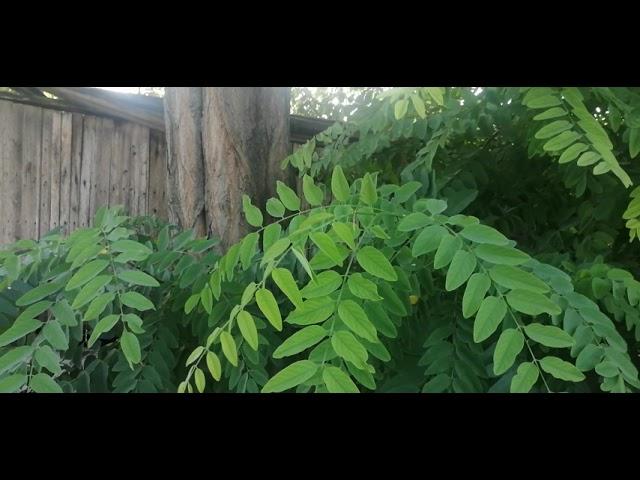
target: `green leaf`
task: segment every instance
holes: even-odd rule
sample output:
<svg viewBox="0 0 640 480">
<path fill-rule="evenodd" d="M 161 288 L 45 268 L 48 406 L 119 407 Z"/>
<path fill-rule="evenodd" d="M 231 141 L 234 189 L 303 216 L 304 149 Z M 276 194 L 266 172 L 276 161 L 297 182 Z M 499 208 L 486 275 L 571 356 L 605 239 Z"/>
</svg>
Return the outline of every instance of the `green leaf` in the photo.
<svg viewBox="0 0 640 480">
<path fill-rule="evenodd" d="M 508 245 L 509 241 L 507 238 L 498 231 L 491 227 L 479 224 L 475 224 L 464 227 L 460 234 L 465 239 L 481 244 L 487 244 L 500 246 L 504 246 Z"/>
<path fill-rule="evenodd" d="M 270 215 L 275 218 L 282 218 L 285 213 L 285 208 L 282 202 L 275 198 L 271 198 L 267 200 L 266 209 L 269 214 Z"/>
<path fill-rule="evenodd" d="M 365 369 L 367 368 L 366 361 L 368 358 L 368 353 L 364 346 L 360 343 L 352 333 L 348 331 L 342 330 L 334 333 L 331 339 L 331 344 L 335 352 L 342 358 L 360 368 Z"/>
<path fill-rule="evenodd" d="M 144 261 L 153 252 L 148 247 L 136 241 L 126 239 L 114 242 L 111 246 L 111 249 L 115 252 L 122 252 L 122 255 L 115 260 L 121 263 L 125 263 L 132 260 L 137 261 Z"/>
<path fill-rule="evenodd" d="M 57 384 L 55 380 L 48 375 L 43 373 L 39 373 L 34 375 L 29 382 L 29 386 L 34 392 L 39 393 L 63 393 L 62 388 Z"/>
<path fill-rule="evenodd" d="M 111 303 L 115 297 L 115 294 L 111 292 L 100 295 L 93 300 L 87 309 L 83 318 L 83 321 L 90 321 L 95 319 L 99 317 L 105 309 L 107 305 Z"/>
<path fill-rule="evenodd" d="M 60 364 L 60 358 L 47 344 L 38 348 L 35 352 L 34 358 L 38 363 L 41 366 L 45 368 L 55 375 L 59 375 L 62 371 Z"/>
<path fill-rule="evenodd" d="M 433 225 L 425 227 L 416 238 L 412 248 L 412 254 L 414 258 L 431 252 L 437 250 L 443 237 L 448 234 L 446 228 L 440 225 Z"/>
<path fill-rule="evenodd" d="M 311 280 L 302 290 L 301 293 L 303 297 L 309 299 L 327 296 L 339 288 L 342 284 L 342 276 L 333 270 L 329 270 L 322 272 L 316 276 L 315 280 Z"/>
<path fill-rule="evenodd" d="M 333 241 L 329 235 L 323 232 L 315 232 L 310 234 L 310 238 L 315 245 L 328 257 L 339 266 L 343 266 L 343 261 L 342 256 L 339 251 L 336 245 Z"/>
<path fill-rule="evenodd" d="M 120 318 L 120 315 L 110 315 L 105 317 L 98 322 L 92 332 L 88 342 L 88 348 L 92 347 L 102 334 L 109 332 L 116 324 Z"/>
<path fill-rule="evenodd" d="M 13 393 L 17 391 L 26 384 L 28 379 L 27 375 L 19 374 L 14 374 L 4 378 L 0 378 L 0 393 Z"/>
<path fill-rule="evenodd" d="M 131 364 L 136 364 L 140 363 L 141 359 L 141 354 L 140 345 L 137 337 L 132 332 L 124 331 L 121 336 L 120 340 L 121 348 L 127 360 Z"/>
<path fill-rule="evenodd" d="M 501 375 L 511 368 L 517 356 L 522 350 L 524 346 L 524 337 L 520 331 L 512 328 L 503 331 L 497 342 L 493 357 L 494 364 L 493 368 L 495 375 Z"/>
<path fill-rule="evenodd" d="M 455 254 L 447 272 L 445 287 L 446 291 L 454 291 L 466 282 L 474 271 L 477 265 L 476 257 L 467 251 L 459 250 Z"/>
<path fill-rule="evenodd" d="M 557 120 L 546 125 L 537 131 L 535 135 L 535 139 L 545 139 L 553 137 L 563 132 L 572 128 L 573 124 L 565 120 Z"/>
<path fill-rule="evenodd" d="M 532 323 L 524 327 L 525 332 L 529 338 L 547 347 L 558 348 L 572 347 L 576 341 L 567 333 L 557 327 L 544 325 L 537 323 Z"/>
<path fill-rule="evenodd" d="M 632 159 L 636 157 L 640 152 L 640 128 L 637 127 L 630 129 L 629 140 L 629 152 Z"/>
<path fill-rule="evenodd" d="M 360 195 L 360 200 L 367 205 L 373 206 L 377 200 L 377 192 L 376 187 L 373 176 L 367 172 L 362 180 Z"/>
<path fill-rule="evenodd" d="M 110 275 L 100 275 L 87 283 L 87 284 L 83 286 L 74 299 L 70 308 L 77 310 L 93 300 L 102 290 L 106 285 L 110 283 L 113 277 Z"/>
<path fill-rule="evenodd" d="M 347 374 L 337 367 L 331 366 L 326 366 L 323 371 L 322 377 L 329 393 L 359 393 L 359 390 L 348 374 Z"/>
<path fill-rule="evenodd" d="M 263 216 L 261 210 L 255 206 L 251 204 L 251 200 L 248 196 L 243 194 L 242 199 L 243 211 L 247 221 L 251 226 L 256 227 L 261 227 L 263 223 Z"/>
<path fill-rule="evenodd" d="M 14 324 L 1 334 L 0 335 L 0 347 L 3 347 L 12 343 L 35 331 L 43 325 L 41 321 L 31 318 L 24 318 L 15 321 Z"/>
<path fill-rule="evenodd" d="M 437 215 L 443 212 L 447 209 L 447 203 L 445 200 L 437 199 L 427 199 L 426 204 L 427 210 L 433 215 Z"/>
<path fill-rule="evenodd" d="M 397 274 L 389 261 L 382 252 L 371 246 L 364 246 L 357 254 L 356 258 L 359 265 L 368 273 L 376 277 L 389 281 L 394 282 L 398 279 Z"/>
<path fill-rule="evenodd" d="M 266 250 L 260 265 L 265 265 L 279 256 L 286 252 L 291 244 L 291 240 L 287 237 L 275 241 L 267 250 Z"/>
<path fill-rule="evenodd" d="M 543 146 L 543 150 L 549 152 L 556 152 L 565 149 L 576 141 L 581 138 L 581 135 L 573 131 L 566 131 L 547 141 Z"/>
<path fill-rule="evenodd" d="M 474 273 L 469 279 L 463 296 L 462 307 L 463 316 L 465 319 L 471 317 L 477 312 L 491 285 L 491 282 L 488 276 L 484 273 Z"/>
<path fill-rule="evenodd" d="M 524 362 L 518 366 L 516 375 L 512 379 L 510 389 L 510 393 L 528 393 L 538 380 L 539 375 L 539 371 L 535 364 L 528 362 Z"/>
<path fill-rule="evenodd" d="M 504 301 L 500 298 L 493 296 L 487 296 L 482 302 L 474 322 L 473 333 L 474 342 L 478 343 L 490 337 L 496 330 L 502 321 L 507 311 L 507 307 Z"/>
<path fill-rule="evenodd" d="M 340 165 L 336 165 L 333 170 L 331 182 L 332 193 L 337 200 L 341 202 L 345 202 L 349 199 L 350 191 L 349 183 L 348 182 Z"/>
<path fill-rule="evenodd" d="M 444 104 L 444 89 L 440 87 L 424 87 L 427 92 L 433 99 L 438 105 L 443 106 Z"/>
<path fill-rule="evenodd" d="M 98 275 L 109 265 L 109 261 L 105 260 L 95 260 L 80 268 L 70 279 L 65 288 L 66 291 L 71 291 L 84 285 Z"/>
<path fill-rule="evenodd" d="M 318 325 L 310 325 L 295 333 L 285 340 L 273 353 L 273 358 L 278 359 L 294 355 L 299 353 L 317 344 L 327 336 L 327 332 L 326 329 Z"/>
<path fill-rule="evenodd" d="M 192 352 L 187 359 L 184 366 L 188 366 L 192 364 L 198 360 L 204 351 L 204 347 L 202 346 L 197 346 Z"/>
<path fill-rule="evenodd" d="M 309 175 L 305 174 L 303 177 L 303 193 L 308 203 L 312 206 L 317 206 L 322 204 L 324 196 L 324 194 L 321 188 L 315 185 L 314 181 Z"/>
<path fill-rule="evenodd" d="M 356 247 L 353 228 L 349 225 L 345 223 L 340 222 L 336 222 L 332 224 L 332 228 L 336 235 L 344 242 L 345 242 L 353 251 Z"/>
<path fill-rule="evenodd" d="M 426 108 L 423 100 L 418 95 L 414 94 L 411 95 L 411 100 L 415 110 L 422 119 L 426 118 Z"/>
<path fill-rule="evenodd" d="M 547 313 L 551 315 L 559 315 L 562 310 L 557 305 L 542 294 L 532 292 L 524 290 L 511 290 L 506 296 L 507 301 L 511 307 L 519 312 L 534 316 L 539 315 L 543 313 Z"/>
<path fill-rule="evenodd" d="M 452 260 L 454 256 L 463 246 L 463 244 L 460 238 L 446 233 L 442 238 L 435 255 L 434 260 L 434 269 L 440 269 L 446 267 Z"/>
<path fill-rule="evenodd" d="M 370 342 L 378 342 L 377 332 L 375 327 L 368 318 L 362 307 L 352 300 L 342 300 L 338 307 L 338 314 L 340 318 L 348 328 L 361 337 Z"/>
<path fill-rule="evenodd" d="M 292 274 L 289 270 L 282 268 L 277 268 L 272 271 L 271 275 L 275 283 L 297 308 L 301 306 L 303 301 L 302 296 L 299 290 L 296 282 Z"/>
<path fill-rule="evenodd" d="M 257 305 L 266 318 L 277 331 L 282 331 L 283 326 L 282 323 L 282 319 L 276 299 L 270 291 L 264 288 L 257 290 L 255 297 Z"/>
<path fill-rule="evenodd" d="M 240 245 L 239 252 L 240 259 L 243 270 L 247 270 L 249 267 L 254 256 L 256 252 L 259 239 L 259 234 L 256 232 L 252 232 L 245 237 Z"/>
<path fill-rule="evenodd" d="M 127 292 L 119 296 L 122 304 L 140 311 L 155 310 L 153 303 L 148 299 L 142 295 L 136 292 Z"/>
<path fill-rule="evenodd" d="M 286 185 L 280 181 L 277 181 L 277 192 L 279 197 L 281 201 L 287 209 L 293 212 L 299 211 L 300 207 L 300 199 L 293 190 Z"/>
<path fill-rule="evenodd" d="M 420 229 L 432 223 L 432 218 L 421 212 L 413 212 L 408 215 L 401 220 L 398 225 L 397 230 L 403 232 L 408 232 Z"/>
<path fill-rule="evenodd" d="M 44 283 L 34 288 L 23 295 L 16 301 L 16 306 L 26 306 L 34 303 L 43 299 L 56 292 L 62 288 L 63 284 L 59 282 L 51 282 L 49 283 Z"/>
<path fill-rule="evenodd" d="M 207 352 L 206 359 L 207 367 L 210 372 L 212 376 L 216 381 L 220 381 L 222 371 L 221 364 L 219 358 L 215 353 L 211 352 Z"/>
<path fill-rule="evenodd" d="M 197 390 L 201 393 L 203 393 L 205 389 L 206 385 L 206 381 L 204 373 L 200 368 L 196 368 L 194 372 L 194 378 Z"/>
<path fill-rule="evenodd" d="M 376 284 L 369 280 L 359 273 L 355 273 L 348 277 L 347 284 L 350 291 L 357 297 L 366 300 L 377 301 L 383 299 L 378 294 L 377 288 Z"/>
<path fill-rule="evenodd" d="M 207 314 L 211 314 L 213 306 L 213 295 L 209 285 L 205 284 L 202 291 L 200 293 L 200 299 L 203 306 Z"/>
<path fill-rule="evenodd" d="M 500 246 L 488 244 L 483 244 L 477 246 L 474 250 L 475 255 L 482 260 L 499 265 L 507 265 L 516 266 L 525 263 L 530 260 L 530 256 L 523 252 L 514 248 L 505 246 Z"/>
<path fill-rule="evenodd" d="M 584 374 L 573 365 L 570 363 L 553 356 L 546 356 L 540 362 L 541 368 L 546 372 L 558 379 L 573 382 L 580 382 L 586 378 Z"/>
<path fill-rule="evenodd" d="M 427 382 L 422 389 L 422 393 L 441 393 L 447 390 L 451 385 L 451 376 L 447 374 L 440 374 Z"/>
<path fill-rule="evenodd" d="M 199 292 L 190 296 L 185 303 L 184 310 L 185 314 L 189 315 L 198 304 L 200 301 L 201 296 Z"/>
<path fill-rule="evenodd" d="M 11 370 L 20 364 L 26 361 L 32 354 L 34 350 L 31 345 L 26 345 L 13 348 L 0 357 L 0 376 Z"/>
<path fill-rule="evenodd" d="M 590 166 L 598 162 L 602 158 L 600 154 L 592 151 L 589 151 L 582 154 L 578 160 L 577 165 L 582 167 L 586 166 Z"/>
<path fill-rule="evenodd" d="M 335 312 L 335 300 L 331 299 L 330 297 L 324 296 L 325 297 L 313 298 L 304 302 L 301 307 L 294 310 L 286 319 L 287 323 L 298 325 L 308 325 L 320 323 L 328 319 Z"/>
<path fill-rule="evenodd" d="M 575 143 L 568 148 L 563 152 L 558 160 L 559 164 L 562 164 L 570 162 L 574 160 L 583 152 L 588 149 L 588 145 L 581 143 Z"/>
<path fill-rule="evenodd" d="M 318 365 L 308 360 L 301 360 L 291 364 L 272 377 L 263 387 L 262 393 L 276 393 L 285 391 L 295 387 L 311 379 L 316 373 L 318 369 Z"/>
<path fill-rule="evenodd" d="M 560 107 L 554 107 L 549 109 L 544 112 L 537 115 L 532 119 L 539 121 L 546 120 L 563 116 L 567 115 L 568 113 L 564 108 Z"/>
<path fill-rule="evenodd" d="M 396 120 L 398 120 L 402 119 L 406 115 L 408 108 L 408 100 L 403 98 L 397 101 L 394 106 L 394 113 Z"/>
<path fill-rule="evenodd" d="M 57 350 L 64 350 L 66 351 L 69 347 L 69 342 L 67 337 L 60 324 L 57 320 L 49 320 L 42 329 L 42 333 L 44 337 L 49 343 L 52 346 Z"/>
<path fill-rule="evenodd" d="M 592 370 L 600 363 L 603 357 L 604 353 L 602 347 L 592 344 L 588 344 L 582 350 L 576 359 L 576 367 L 583 372 L 587 371 Z"/>
<path fill-rule="evenodd" d="M 62 300 L 57 303 L 50 308 L 55 317 L 62 325 L 71 326 L 76 326 L 78 323 L 74 312 L 69 304 L 66 300 Z"/>
<path fill-rule="evenodd" d="M 224 355 L 227 359 L 232 365 L 237 367 L 238 365 L 237 347 L 234 339 L 228 331 L 225 330 L 220 333 L 220 338 L 222 350 Z"/>
<path fill-rule="evenodd" d="M 535 276 L 516 267 L 505 265 L 496 265 L 489 270 L 489 274 L 492 280 L 498 284 L 506 288 L 524 290 L 536 293 L 547 293 L 551 288 L 544 282 Z"/>
<path fill-rule="evenodd" d="M 251 348 L 256 351 L 258 350 L 258 334 L 255 322 L 252 316 L 248 312 L 244 311 L 239 312 L 237 316 L 237 322 L 241 333 L 243 337 L 247 342 Z"/>
<path fill-rule="evenodd" d="M 135 285 L 145 286 L 152 287 L 157 287 L 161 284 L 153 277 L 139 270 L 124 270 L 126 271 L 119 272 L 117 276 L 122 280 L 128 283 Z"/>
</svg>

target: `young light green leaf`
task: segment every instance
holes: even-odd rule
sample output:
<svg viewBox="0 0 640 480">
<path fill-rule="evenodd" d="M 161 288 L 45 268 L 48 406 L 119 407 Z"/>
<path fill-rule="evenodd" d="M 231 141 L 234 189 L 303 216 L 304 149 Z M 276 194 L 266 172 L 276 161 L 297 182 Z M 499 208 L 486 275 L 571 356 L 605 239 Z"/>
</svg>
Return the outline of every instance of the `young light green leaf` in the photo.
<svg viewBox="0 0 640 480">
<path fill-rule="evenodd" d="M 417 257 L 429 253 L 438 249 L 439 246 L 443 237 L 448 234 L 446 228 L 440 225 L 431 225 L 424 228 L 416 238 L 412 248 L 412 256 Z"/>
<path fill-rule="evenodd" d="M 334 333 L 331 339 L 331 345 L 336 353 L 342 358 L 360 368 L 365 369 L 367 368 L 366 361 L 368 358 L 368 353 L 366 349 L 356 338 L 351 332 L 343 330 Z"/>
<path fill-rule="evenodd" d="M 300 207 L 300 199 L 293 190 L 282 182 L 277 180 L 277 192 L 279 197 L 281 201 L 287 209 L 293 212 L 299 211 Z"/>
<path fill-rule="evenodd" d="M 322 376 L 325 384 L 329 393 L 359 393 L 359 389 L 351 379 L 350 376 L 337 367 L 331 366 L 326 366 L 323 371 Z"/>
<path fill-rule="evenodd" d="M 315 232 L 310 234 L 310 238 L 315 245 L 328 257 L 339 266 L 343 266 L 343 261 L 342 256 L 339 251 L 335 244 L 329 235 L 323 232 Z"/>
<path fill-rule="evenodd" d="M 349 184 L 340 165 L 336 165 L 333 170 L 331 182 L 332 193 L 337 200 L 341 202 L 344 202 L 348 200 L 350 193 L 350 189 Z"/>
<path fill-rule="evenodd" d="M 243 337 L 247 342 L 251 348 L 256 351 L 258 350 L 258 334 L 255 322 L 252 316 L 248 312 L 243 310 L 237 314 L 237 320 L 238 326 Z"/>
<path fill-rule="evenodd" d="M 218 357 L 215 353 L 211 352 L 207 352 L 206 359 L 207 367 L 210 372 L 212 376 L 216 381 L 220 381 L 222 370 L 220 361 Z"/>
<path fill-rule="evenodd" d="M 187 359 L 184 366 L 188 366 L 192 364 L 198 360 L 204 351 L 204 347 L 202 346 L 197 346 L 192 352 Z"/>
<path fill-rule="evenodd" d="M 204 373 L 200 368 L 196 368 L 194 372 L 194 378 L 197 390 L 201 393 L 203 393 L 205 389 L 206 385 L 206 379 Z"/>
<path fill-rule="evenodd" d="M 547 293 L 551 288 L 544 282 L 535 276 L 517 267 L 506 265 L 496 265 L 489 270 L 489 274 L 492 280 L 505 288 L 512 289 L 524 290 L 536 293 Z"/>
<path fill-rule="evenodd" d="M 375 283 L 367 279 L 361 273 L 354 273 L 348 277 L 347 284 L 350 291 L 357 297 L 366 300 L 377 301 L 382 299 L 382 297 L 378 295 L 377 287 Z"/>
<path fill-rule="evenodd" d="M 371 246 L 366 246 L 358 251 L 356 258 L 359 265 L 368 273 L 376 277 L 392 282 L 394 282 L 398 280 L 397 274 L 389 261 L 382 252 Z"/>
<path fill-rule="evenodd" d="M 432 223 L 433 219 L 422 212 L 413 212 L 408 215 L 401 220 L 398 225 L 397 230 L 403 232 L 408 232 L 420 229 Z"/>
<path fill-rule="evenodd" d="M 524 263 L 530 260 L 530 256 L 523 252 L 514 248 L 506 246 L 500 246 L 488 244 L 482 244 L 477 246 L 474 250 L 475 255 L 479 258 L 485 261 L 499 265 L 505 265 L 516 266 Z"/>
<path fill-rule="evenodd" d="M 338 307 L 338 314 L 340 318 L 348 328 L 361 337 L 370 342 L 378 342 L 377 331 L 375 327 L 368 318 L 362 307 L 352 300 L 342 300 Z"/>
<path fill-rule="evenodd" d="M 327 336 L 327 332 L 326 329 L 318 325 L 310 325 L 295 333 L 285 340 L 273 353 L 273 358 L 278 359 L 294 355 L 299 353 L 317 344 Z"/>
<path fill-rule="evenodd" d="M 282 331 L 283 326 L 282 323 L 282 319 L 277 302 L 273 294 L 269 290 L 262 288 L 257 291 L 255 296 L 257 305 L 266 318 L 277 331 Z"/>
<path fill-rule="evenodd" d="M 250 198 L 246 195 L 242 195 L 242 199 L 243 211 L 247 221 L 251 226 L 257 227 L 261 227 L 263 223 L 263 216 L 261 210 L 252 204 Z"/>
<path fill-rule="evenodd" d="M 271 276 L 276 284 L 295 306 L 297 308 L 301 306 L 303 301 L 302 296 L 299 290 L 296 282 L 292 274 L 289 270 L 282 268 L 277 268 L 272 271 Z"/>
<path fill-rule="evenodd" d="M 309 299 L 303 303 L 301 307 L 296 309 L 287 317 L 286 322 L 291 324 L 300 325 L 308 325 L 320 323 L 328 319 L 335 312 L 335 300 L 334 300 L 327 296 Z"/>
<path fill-rule="evenodd" d="M 427 210 L 433 215 L 437 215 L 445 211 L 448 205 L 446 201 L 441 199 L 427 199 L 426 204 Z"/>
<path fill-rule="evenodd" d="M 238 367 L 238 360 L 237 349 L 235 341 L 231 334 L 225 330 L 220 333 L 220 338 L 222 350 L 224 355 L 230 363 L 234 366 Z"/>
<path fill-rule="evenodd" d="M 304 196 L 308 203 L 312 206 L 316 206 L 321 205 L 323 200 L 324 194 L 321 188 L 315 185 L 314 181 L 309 175 L 305 174 L 303 177 L 303 192 Z"/>
<path fill-rule="evenodd" d="M 352 250 L 356 248 L 353 228 L 349 225 L 345 223 L 341 222 L 336 222 L 332 224 L 332 228 L 336 235 L 352 249 Z"/>
<path fill-rule="evenodd" d="M 262 393 L 277 393 L 285 391 L 295 387 L 305 382 L 313 377 L 316 373 L 318 369 L 318 365 L 308 360 L 300 360 L 289 365 L 272 377 L 263 387 Z"/>
<path fill-rule="evenodd" d="M 267 200 L 266 209 L 269 214 L 270 215 L 275 218 L 282 218 L 285 213 L 285 207 L 281 201 L 275 198 L 271 198 Z"/>
<path fill-rule="evenodd" d="M 372 174 L 366 173 L 362 180 L 360 195 L 360 200 L 367 205 L 373 206 L 377 200 L 377 193 L 376 186 Z"/>
</svg>

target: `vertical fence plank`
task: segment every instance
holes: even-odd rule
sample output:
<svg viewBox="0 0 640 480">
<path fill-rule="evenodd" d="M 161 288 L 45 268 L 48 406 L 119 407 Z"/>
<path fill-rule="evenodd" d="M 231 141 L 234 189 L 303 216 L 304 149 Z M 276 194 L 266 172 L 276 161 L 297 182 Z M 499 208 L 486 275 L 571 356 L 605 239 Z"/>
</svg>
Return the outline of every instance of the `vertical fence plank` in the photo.
<svg viewBox="0 0 640 480">
<path fill-rule="evenodd" d="M 96 117 L 92 116 L 85 116 L 83 124 L 82 138 L 81 171 L 80 194 L 80 204 L 78 228 L 89 227 L 93 212 L 92 200 L 95 201 L 95 194 L 94 183 L 96 180 L 94 171 L 96 155 Z"/>
<path fill-rule="evenodd" d="M 39 179 L 39 223 L 37 237 L 43 237 L 49 230 L 49 225 L 51 202 L 51 176 L 52 136 L 54 110 L 42 109 L 41 152 Z"/>
<path fill-rule="evenodd" d="M 52 129 L 50 155 L 50 203 L 49 226 L 49 231 L 57 228 L 60 224 L 61 183 L 61 145 L 62 141 L 61 134 L 61 130 L 62 112 L 53 112 L 52 123 Z"/>
<path fill-rule="evenodd" d="M 94 169 L 96 175 L 94 184 L 95 192 L 95 196 L 91 206 L 93 215 L 99 208 L 109 205 L 110 183 L 111 158 L 112 142 L 114 127 L 112 119 L 100 118 L 97 119 L 96 140 L 96 151 Z"/>
<path fill-rule="evenodd" d="M 60 137 L 60 157 L 61 161 L 60 178 L 60 206 L 59 223 L 63 234 L 69 233 L 71 217 L 72 166 L 72 114 L 64 112 L 61 113 Z"/>
<path fill-rule="evenodd" d="M 42 141 L 43 109 L 25 105 L 22 126 L 22 146 L 21 153 L 20 174 L 21 187 L 18 218 L 19 226 L 16 233 L 16 238 L 27 239 L 37 239 L 39 232 L 40 180 L 40 168 L 42 153 Z"/>
<path fill-rule="evenodd" d="M 22 143 L 22 120 L 24 112 L 23 106 L 7 101 L 0 101 L 0 163 L 2 187 L 0 191 L 0 244 L 6 244 L 14 242 L 17 238 L 17 230 L 19 219 L 18 213 L 21 183 L 20 178 L 20 167 Z"/>
<path fill-rule="evenodd" d="M 80 227 L 80 207 L 82 172 L 82 150 L 84 123 L 84 115 L 72 113 L 71 162 L 70 195 L 70 208 L 69 231 L 72 231 Z"/>
<path fill-rule="evenodd" d="M 167 218 L 165 193 L 166 189 L 165 185 L 166 181 L 166 144 L 163 136 L 160 132 L 154 131 L 150 131 L 149 162 L 149 180 L 147 189 L 149 199 L 148 214 L 156 216 L 163 219 Z"/>
</svg>

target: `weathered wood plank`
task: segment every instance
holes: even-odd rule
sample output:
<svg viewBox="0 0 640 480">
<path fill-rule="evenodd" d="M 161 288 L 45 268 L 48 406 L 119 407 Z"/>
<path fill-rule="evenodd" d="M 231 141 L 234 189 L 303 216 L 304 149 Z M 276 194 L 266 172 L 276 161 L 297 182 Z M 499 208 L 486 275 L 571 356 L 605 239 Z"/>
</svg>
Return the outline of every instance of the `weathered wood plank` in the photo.
<svg viewBox="0 0 640 480">
<path fill-rule="evenodd" d="M 6 244 L 14 242 L 16 238 L 18 222 L 18 213 L 21 183 L 20 178 L 20 166 L 22 143 L 21 139 L 22 131 L 22 119 L 25 109 L 20 105 L 0 100 L 0 164 L 2 184 L 0 191 L 0 244 Z"/>
<path fill-rule="evenodd" d="M 69 229 L 70 232 L 78 228 L 80 224 L 80 204 L 82 157 L 82 152 L 84 115 L 72 113 L 71 160 L 70 193 L 70 206 Z"/>
<path fill-rule="evenodd" d="M 134 144 L 134 149 L 132 153 L 132 163 L 131 167 L 133 184 L 133 189 L 132 210 L 135 215 L 146 215 L 148 211 L 148 184 L 149 162 L 149 128 L 139 125 L 135 125 Z"/>
<path fill-rule="evenodd" d="M 18 208 L 18 226 L 16 233 L 16 238 L 25 239 L 38 239 L 39 228 L 40 182 L 40 167 L 42 152 L 42 131 L 43 109 L 37 107 L 25 106 L 22 124 L 22 144 L 20 169 L 21 185 L 20 200 Z"/>
<path fill-rule="evenodd" d="M 41 153 L 40 161 L 39 184 L 39 220 L 37 237 L 43 237 L 49 230 L 49 225 L 51 202 L 51 176 L 50 167 L 51 161 L 53 117 L 54 111 L 42 108 Z"/>
<path fill-rule="evenodd" d="M 78 228 L 89 227 L 93 214 L 95 202 L 95 192 L 94 183 L 97 184 L 95 169 L 96 153 L 96 127 L 97 117 L 91 116 L 84 117 L 81 165 L 80 200 L 79 219 Z"/>
<path fill-rule="evenodd" d="M 52 130 L 50 154 L 50 206 L 49 229 L 52 230 L 58 227 L 60 223 L 61 184 L 61 149 L 62 145 L 61 130 L 62 115 L 61 112 L 53 112 L 52 125 Z"/>
<path fill-rule="evenodd" d="M 114 127 L 112 120 L 103 118 L 97 119 L 96 142 L 96 158 L 94 168 L 96 175 L 94 185 L 95 196 L 92 202 L 92 217 L 99 208 L 109 205 L 110 183 L 110 175 L 112 142 Z"/>
<path fill-rule="evenodd" d="M 112 158 L 110 164 L 110 183 L 109 206 L 123 205 L 123 173 L 125 169 L 125 137 L 126 123 L 121 121 L 115 121 L 114 124 L 113 138 L 111 139 L 112 147 L 111 146 Z"/>
<path fill-rule="evenodd" d="M 156 216 L 162 219 L 167 219 L 167 210 L 165 194 L 166 188 L 166 144 L 164 140 L 164 136 L 154 131 L 150 131 L 149 164 L 149 172 L 148 193 L 149 199 L 148 214 Z"/>
<path fill-rule="evenodd" d="M 60 156 L 61 160 L 60 183 L 60 214 L 59 223 L 64 234 L 69 233 L 71 215 L 72 167 L 72 114 L 64 112 L 61 115 L 60 138 Z"/>
</svg>

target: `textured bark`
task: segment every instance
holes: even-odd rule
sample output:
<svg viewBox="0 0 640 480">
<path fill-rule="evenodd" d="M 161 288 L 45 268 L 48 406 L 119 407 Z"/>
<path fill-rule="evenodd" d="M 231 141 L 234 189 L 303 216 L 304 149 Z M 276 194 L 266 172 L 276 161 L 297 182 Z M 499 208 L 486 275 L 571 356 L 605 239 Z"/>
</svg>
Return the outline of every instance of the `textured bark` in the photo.
<svg viewBox="0 0 640 480">
<path fill-rule="evenodd" d="M 249 194 L 254 204 L 262 208 L 269 197 L 275 195 L 276 180 L 284 180 L 285 174 L 278 166 L 289 150 L 289 88 L 249 87 L 216 87 L 190 88 L 168 88 L 166 94 L 167 144 L 169 152 L 169 186 L 170 210 L 176 214 L 172 219 L 182 226 L 188 227 L 195 218 L 200 227 L 199 232 L 217 236 L 221 239 L 222 248 L 226 248 L 239 240 L 248 230 L 242 212 L 242 194 Z"/>
</svg>

